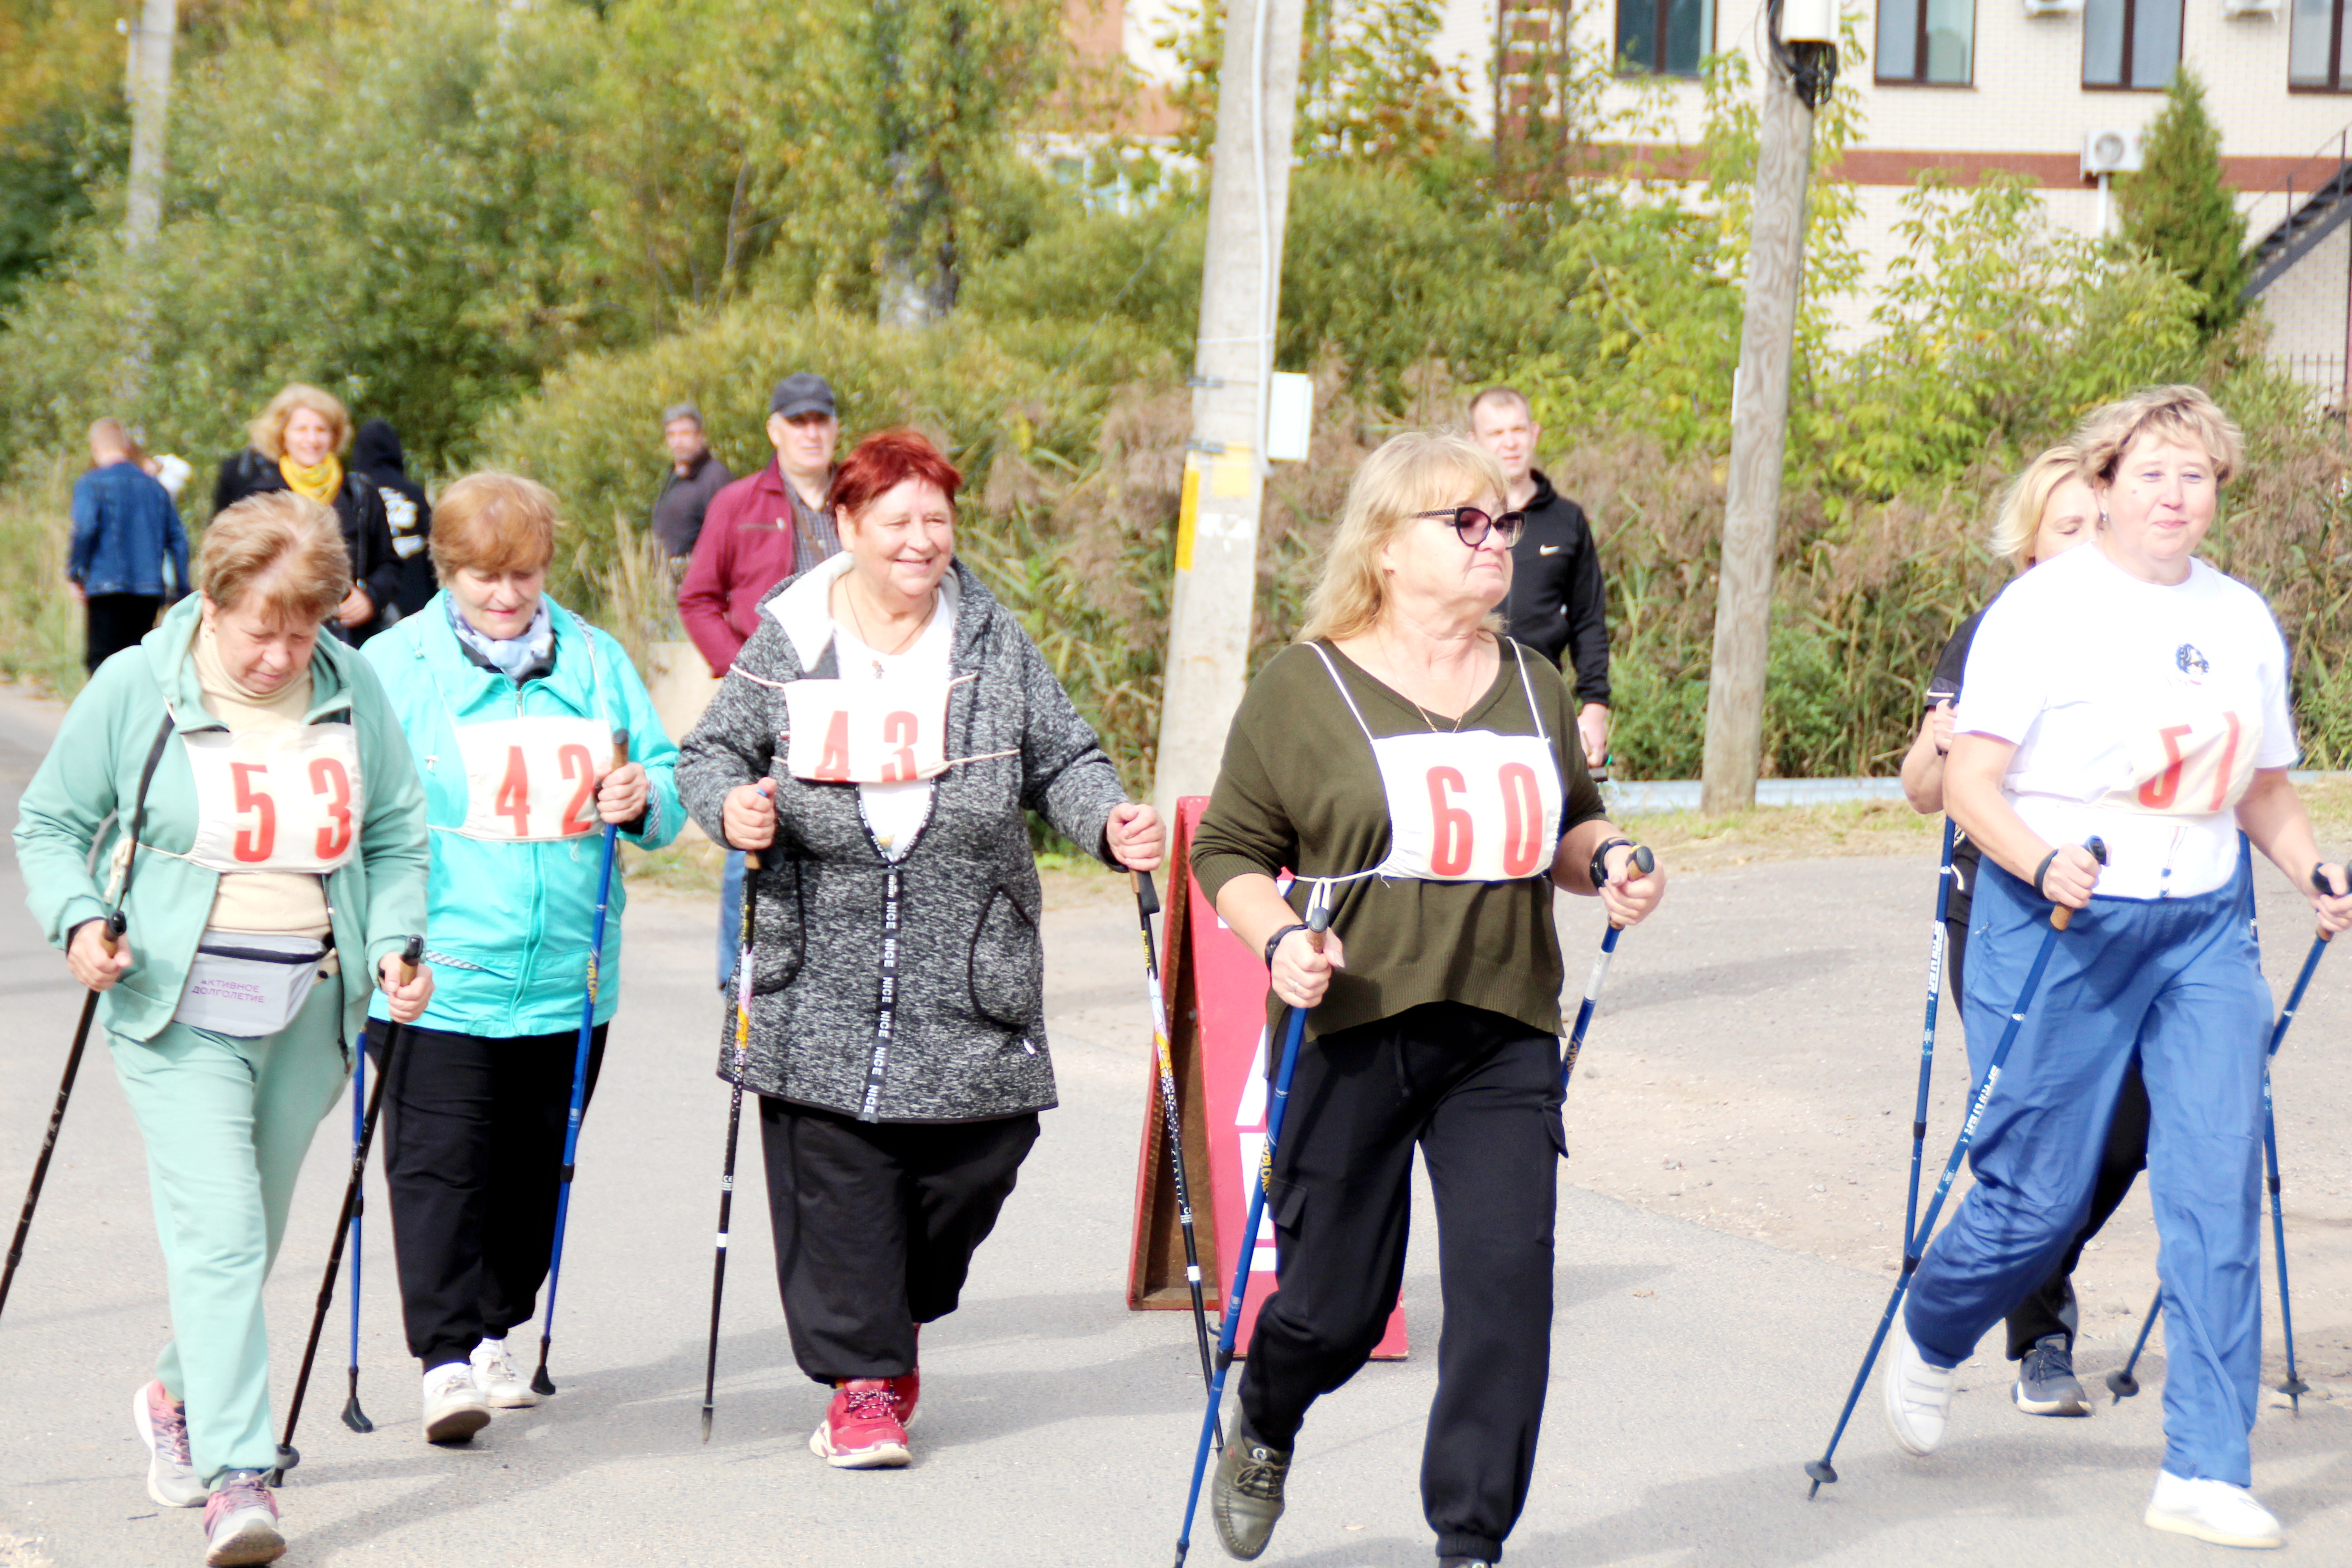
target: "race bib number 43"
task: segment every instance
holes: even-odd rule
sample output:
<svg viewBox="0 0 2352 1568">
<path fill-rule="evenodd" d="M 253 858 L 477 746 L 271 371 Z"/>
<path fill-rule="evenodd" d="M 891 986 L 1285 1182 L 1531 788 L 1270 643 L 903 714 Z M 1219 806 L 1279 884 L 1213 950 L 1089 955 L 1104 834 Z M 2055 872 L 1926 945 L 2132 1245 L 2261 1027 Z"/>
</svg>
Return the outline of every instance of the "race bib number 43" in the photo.
<svg viewBox="0 0 2352 1568">
<path fill-rule="evenodd" d="M 1556 852 L 1564 792 L 1555 754 L 1549 743 L 1538 737 L 1471 732 L 1382 737 L 1372 743 L 1391 815 L 1392 847 L 1381 870 L 1387 876 L 1441 881 L 1504 881 L 1547 873 Z"/>
<path fill-rule="evenodd" d="M 215 871 L 317 874 L 333 870 L 352 858 L 363 810 L 362 781 L 355 741 L 348 724 L 326 723 L 266 732 L 204 730 L 180 735 L 194 781 L 198 826 L 189 858 Z"/>
<path fill-rule="evenodd" d="M 803 679 L 784 685 L 791 728 L 787 746 L 787 770 L 796 778 L 814 782 L 868 784 L 910 783 L 929 779 L 945 771 L 944 735 L 948 683 L 939 679 L 895 679 L 869 681 Z"/>
<path fill-rule="evenodd" d="M 612 763 L 612 733 L 604 722 L 587 718 L 529 717 L 457 726 L 457 734 L 467 776 L 467 807 L 462 833 L 467 837 L 523 842 L 558 840 L 592 833 L 601 825 L 595 804 L 596 780 Z"/>
</svg>

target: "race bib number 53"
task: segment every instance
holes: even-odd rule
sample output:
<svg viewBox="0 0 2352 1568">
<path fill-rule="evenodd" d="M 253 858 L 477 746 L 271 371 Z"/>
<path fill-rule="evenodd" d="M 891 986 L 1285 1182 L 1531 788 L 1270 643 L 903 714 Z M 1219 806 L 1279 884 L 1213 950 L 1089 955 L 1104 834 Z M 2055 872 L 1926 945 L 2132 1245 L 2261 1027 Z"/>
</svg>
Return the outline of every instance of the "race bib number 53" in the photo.
<svg viewBox="0 0 2352 1568">
<path fill-rule="evenodd" d="M 289 731 L 230 733 L 217 729 L 184 732 L 181 737 L 194 781 L 198 825 L 189 858 L 217 872 L 325 873 L 345 864 L 355 851 L 358 824 L 363 813 L 362 776 L 355 742 L 348 724 L 325 723 Z"/>
</svg>

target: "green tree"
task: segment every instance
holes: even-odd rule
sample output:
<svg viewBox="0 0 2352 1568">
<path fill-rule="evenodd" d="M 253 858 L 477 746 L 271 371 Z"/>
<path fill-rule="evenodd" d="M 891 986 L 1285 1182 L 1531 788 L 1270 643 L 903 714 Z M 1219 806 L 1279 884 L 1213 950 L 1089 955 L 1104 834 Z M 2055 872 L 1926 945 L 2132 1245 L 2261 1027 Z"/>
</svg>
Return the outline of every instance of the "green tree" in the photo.
<svg viewBox="0 0 2352 1568">
<path fill-rule="evenodd" d="M 2248 279 L 2244 225 L 2222 176 L 2219 132 L 2206 111 L 2202 84 L 2186 68 L 2178 71 L 2167 91 L 2166 103 L 2144 133 L 2141 171 L 2116 177 L 2123 243 L 2146 252 L 2179 277 L 2202 298 L 2197 325 L 2209 341 L 2236 322 L 2247 308 L 2241 293 Z"/>
</svg>

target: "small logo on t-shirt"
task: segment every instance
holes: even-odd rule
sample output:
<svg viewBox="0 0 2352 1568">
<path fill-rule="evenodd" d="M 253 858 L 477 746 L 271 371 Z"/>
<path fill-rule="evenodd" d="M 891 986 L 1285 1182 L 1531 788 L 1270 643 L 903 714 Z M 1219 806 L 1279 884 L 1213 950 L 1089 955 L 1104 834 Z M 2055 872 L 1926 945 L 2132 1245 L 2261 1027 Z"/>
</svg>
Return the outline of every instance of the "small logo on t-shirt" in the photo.
<svg viewBox="0 0 2352 1568">
<path fill-rule="evenodd" d="M 2176 651 L 2176 665 L 2183 674 L 2194 679 L 2210 673 L 2210 664 L 2204 655 L 2192 644 L 2183 643 Z"/>
</svg>

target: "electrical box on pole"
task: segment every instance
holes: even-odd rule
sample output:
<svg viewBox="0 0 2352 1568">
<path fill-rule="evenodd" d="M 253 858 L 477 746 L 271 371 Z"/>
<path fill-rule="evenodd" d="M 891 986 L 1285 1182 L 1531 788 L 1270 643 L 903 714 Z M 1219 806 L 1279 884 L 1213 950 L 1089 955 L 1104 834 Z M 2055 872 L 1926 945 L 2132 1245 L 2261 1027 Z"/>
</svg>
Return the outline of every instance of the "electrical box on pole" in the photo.
<svg viewBox="0 0 2352 1568">
<path fill-rule="evenodd" d="M 1801 294 L 1814 110 L 1832 89 L 1837 65 L 1836 0 L 1769 0 L 1766 63 L 1740 355 L 1733 401 L 1732 435 L 1703 761 L 1702 812 L 1714 816 L 1752 808 L 1760 764 L 1771 603 L 1796 321 Z"/>
<path fill-rule="evenodd" d="M 1180 796 L 1211 793 L 1227 731 L 1245 686 L 1255 593 L 1259 517 L 1266 465 L 1274 343 L 1305 0 L 1234 0 L 1226 8 L 1194 376 L 1193 428 L 1184 474 L 1153 798 L 1164 820 Z"/>
</svg>

